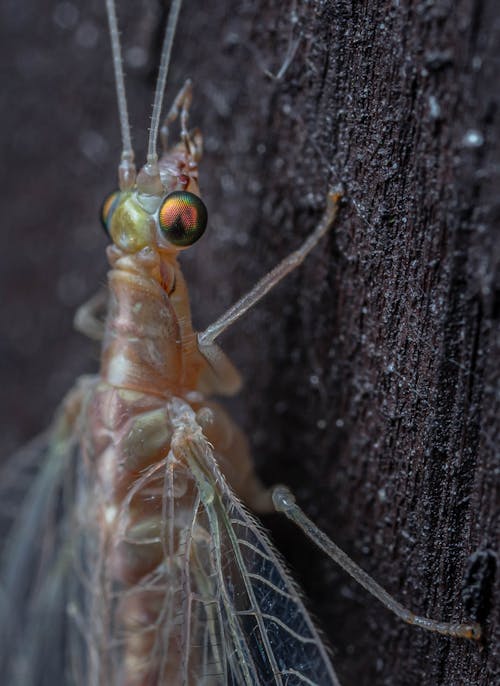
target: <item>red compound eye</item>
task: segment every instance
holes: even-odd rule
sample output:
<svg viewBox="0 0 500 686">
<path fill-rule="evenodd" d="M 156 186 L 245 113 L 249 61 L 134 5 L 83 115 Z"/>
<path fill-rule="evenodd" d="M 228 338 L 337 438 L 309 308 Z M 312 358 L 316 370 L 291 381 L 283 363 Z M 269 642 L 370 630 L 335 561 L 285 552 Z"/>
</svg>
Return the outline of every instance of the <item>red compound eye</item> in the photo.
<svg viewBox="0 0 500 686">
<path fill-rule="evenodd" d="M 186 247 L 191 245 L 203 235 L 207 224 L 207 211 L 205 205 L 199 197 L 187 191 L 175 191 L 168 196 L 161 205 L 159 213 L 159 226 L 166 239 L 172 244 L 178 247 Z"/>
</svg>

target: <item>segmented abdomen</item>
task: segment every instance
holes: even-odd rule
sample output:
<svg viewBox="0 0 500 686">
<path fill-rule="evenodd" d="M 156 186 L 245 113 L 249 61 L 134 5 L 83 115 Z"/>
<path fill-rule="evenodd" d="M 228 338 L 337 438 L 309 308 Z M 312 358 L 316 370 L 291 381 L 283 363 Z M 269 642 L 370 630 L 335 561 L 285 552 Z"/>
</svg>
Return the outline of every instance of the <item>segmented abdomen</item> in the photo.
<svg viewBox="0 0 500 686">
<path fill-rule="evenodd" d="M 180 465 L 172 466 L 170 444 L 173 433 L 168 400 L 138 392 L 116 388 L 102 382 L 97 388 L 89 408 L 90 437 L 84 445 L 84 471 L 79 513 L 86 535 L 82 561 L 89 583 L 85 612 L 88 616 L 90 629 L 89 683 L 110 686 L 152 686 L 181 684 L 184 622 L 183 563 L 186 553 L 183 533 L 193 517 L 196 493 L 192 478 Z"/>
</svg>

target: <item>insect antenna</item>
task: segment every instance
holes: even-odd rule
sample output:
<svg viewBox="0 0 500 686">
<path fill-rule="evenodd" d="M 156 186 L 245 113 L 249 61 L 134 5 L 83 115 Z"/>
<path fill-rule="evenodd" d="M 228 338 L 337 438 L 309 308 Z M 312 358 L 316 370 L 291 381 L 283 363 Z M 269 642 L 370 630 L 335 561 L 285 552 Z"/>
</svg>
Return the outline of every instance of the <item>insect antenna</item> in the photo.
<svg viewBox="0 0 500 686">
<path fill-rule="evenodd" d="M 149 136 L 147 159 L 147 164 L 157 168 L 158 155 L 157 157 L 157 143 L 162 105 L 171 54 L 178 18 L 182 3 L 182 0 L 173 0 L 170 10 L 162 48 L 160 64 L 156 86 Z"/>
<path fill-rule="evenodd" d="M 136 172 L 134 161 L 134 152 L 132 146 L 128 112 L 122 59 L 119 33 L 116 13 L 115 0 L 106 0 L 106 6 L 112 51 L 120 123 L 122 143 L 121 161 L 119 167 L 120 190 L 125 190 L 131 188 L 135 182 Z"/>
</svg>

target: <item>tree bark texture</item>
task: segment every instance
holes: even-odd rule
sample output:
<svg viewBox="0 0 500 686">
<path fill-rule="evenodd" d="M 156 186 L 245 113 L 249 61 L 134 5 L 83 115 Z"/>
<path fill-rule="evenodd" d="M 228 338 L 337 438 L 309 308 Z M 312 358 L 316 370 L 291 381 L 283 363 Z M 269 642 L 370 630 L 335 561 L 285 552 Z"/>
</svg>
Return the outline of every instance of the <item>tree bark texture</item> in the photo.
<svg viewBox="0 0 500 686">
<path fill-rule="evenodd" d="M 497 0 L 362 0 L 205 3 L 187 0 L 182 11 L 167 94 L 170 100 L 186 76 L 195 82 L 191 124 L 202 127 L 206 142 L 200 182 L 211 218 L 207 235 L 185 260 L 197 327 L 208 324 L 311 232 L 323 209 L 329 184 L 343 183 L 346 201 L 335 228 L 303 266 L 221 340 L 247 380 L 243 393 L 231 406 L 250 436 L 259 472 L 266 483 L 287 482 L 316 523 L 403 603 L 417 612 L 443 619 L 478 619 L 486 628 L 483 646 L 433 635 L 402 625 L 275 515 L 264 522 L 294 570 L 330 644 L 343 686 L 492 686 L 500 682 L 500 586 L 496 555 L 499 536 L 498 386 L 500 314 L 498 272 L 500 133 L 499 108 L 500 10 Z M 103 2 L 57 2 L 53 0 L 4 0 L 1 10 L 3 248 L 0 252 L 2 288 L 1 385 L 2 450 L 5 454 L 44 426 L 75 375 L 95 369 L 98 350 L 71 330 L 73 311 L 105 281 L 105 237 L 97 225 L 100 202 L 116 186 L 119 134 Z M 153 0 L 119 1 L 130 111 L 139 162 L 144 152 L 164 8 Z"/>
</svg>

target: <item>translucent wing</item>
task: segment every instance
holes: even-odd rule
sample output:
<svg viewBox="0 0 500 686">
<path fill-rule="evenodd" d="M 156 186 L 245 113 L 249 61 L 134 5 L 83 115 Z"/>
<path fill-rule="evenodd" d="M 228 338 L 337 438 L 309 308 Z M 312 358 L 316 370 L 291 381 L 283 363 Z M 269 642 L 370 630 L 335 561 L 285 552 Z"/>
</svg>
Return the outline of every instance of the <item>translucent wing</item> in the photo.
<svg viewBox="0 0 500 686">
<path fill-rule="evenodd" d="M 2 549 L 0 567 L 0 671 L 3 683 L 13 686 L 45 686 L 64 683 L 66 609 L 69 577 L 69 549 L 71 519 L 63 514 L 68 511 L 67 502 L 72 500 L 71 486 L 77 453 L 77 442 L 67 417 L 61 415 L 52 428 L 10 459 L 3 468 L 0 495 L 1 501 Z"/>
<path fill-rule="evenodd" d="M 124 521 L 111 542 L 105 538 L 95 515 L 101 495 L 96 487 L 95 463 L 79 454 L 76 437 L 65 421 L 58 424 L 49 436 L 36 441 L 26 456 L 17 456 L 16 478 L 9 470 L 2 486 L 11 499 L 2 499 L 2 514 L 13 521 L 3 552 L 0 574 L 0 664 L 3 682 L 12 686 L 49 686 L 147 684 L 151 686 L 265 686 L 315 684 L 322 686 L 339 686 L 327 653 L 294 585 L 263 532 L 233 494 L 219 471 L 212 449 L 194 423 L 176 430 L 169 454 L 143 474 L 124 499 L 117 519 Z M 142 523 L 139 532 L 130 526 L 130 514 L 139 496 L 157 502 L 157 519 Z M 123 558 L 147 562 L 149 571 L 132 583 L 118 582 L 116 562 Z M 33 482 L 19 508 L 21 484 Z"/>
<path fill-rule="evenodd" d="M 297 589 L 281 563 L 266 536 L 228 487 L 219 470 L 210 446 L 199 432 L 196 437 L 189 433 L 173 441 L 173 452 L 180 461 L 187 463 L 196 481 L 200 496 L 200 509 L 197 518 L 198 527 L 207 533 L 203 554 L 191 557 L 192 577 L 197 586 L 200 609 L 197 614 L 205 613 L 205 621 L 199 622 L 196 636 L 197 646 L 204 646 L 205 658 L 201 669 L 207 674 L 218 674 L 215 681 L 205 681 L 202 677 L 193 683 L 237 684 L 243 686 L 311 685 L 338 686 L 338 681 L 322 641 L 302 602 Z"/>
</svg>

